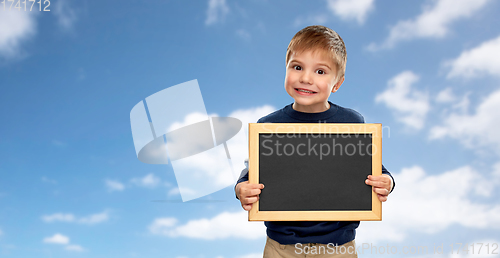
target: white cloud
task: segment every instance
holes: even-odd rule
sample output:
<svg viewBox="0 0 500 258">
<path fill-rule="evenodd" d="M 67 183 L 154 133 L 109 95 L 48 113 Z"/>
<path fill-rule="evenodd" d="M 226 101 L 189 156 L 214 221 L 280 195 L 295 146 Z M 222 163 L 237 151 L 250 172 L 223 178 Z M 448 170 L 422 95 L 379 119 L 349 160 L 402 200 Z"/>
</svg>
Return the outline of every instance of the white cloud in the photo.
<svg viewBox="0 0 500 258">
<path fill-rule="evenodd" d="M 378 94 L 374 100 L 378 103 L 384 103 L 388 108 L 392 109 L 397 120 L 410 127 L 416 129 L 421 129 L 424 125 L 426 116 L 430 108 L 429 99 L 427 93 L 422 92 L 412 88 L 412 85 L 418 81 L 419 77 L 410 71 L 404 71 L 389 80 L 387 89 L 383 92 Z"/>
<path fill-rule="evenodd" d="M 167 146 L 174 171 L 181 196 L 185 201 L 197 198 L 221 189 L 227 186 L 232 179 L 226 175 L 228 164 L 220 161 L 227 158 L 224 148 L 198 149 L 206 147 L 198 143 L 203 138 L 190 136 L 188 137 L 167 137 Z M 209 115 L 197 112 L 193 112 L 185 116 L 182 121 L 178 121 L 171 124 L 167 131 L 172 131 L 200 122 L 207 121 Z M 212 133 L 212 144 L 215 144 L 215 138 Z M 219 115 L 211 113 L 210 117 L 216 117 Z M 179 160 L 176 155 L 183 156 Z M 213 182 L 213 184 L 208 184 L 205 182 Z"/>
<path fill-rule="evenodd" d="M 65 245 L 65 250 L 76 252 L 81 252 L 85 251 L 85 249 L 79 245 L 74 244 L 70 245 L 70 238 L 67 236 L 63 235 L 59 233 L 57 233 L 53 235 L 54 236 L 44 238 L 43 241 L 44 243 L 55 244 Z"/>
<path fill-rule="evenodd" d="M 264 105 L 264 106 L 246 109 L 239 109 L 232 112 L 227 116 L 237 118 L 243 123 L 242 128 L 248 130 L 248 123 L 256 123 L 258 119 L 275 111 L 277 109 L 272 106 L 268 105 Z"/>
<path fill-rule="evenodd" d="M 107 211 L 102 211 L 104 212 L 89 215 L 87 216 L 78 218 L 74 215 L 70 213 L 57 213 L 49 215 L 42 216 L 42 220 L 47 223 L 58 222 L 63 222 L 74 223 L 85 224 L 89 225 L 96 224 L 107 221 L 109 218 L 109 212 Z"/>
<path fill-rule="evenodd" d="M 58 221 L 63 222 L 73 222 L 75 221 L 75 217 L 73 214 L 67 213 L 68 214 L 60 213 L 54 213 L 56 214 L 42 216 L 42 220 L 45 222 L 50 223 Z"/>
<path fill-rule="evenodd" d="M 54 9 L 54 13 L 57 17 L 59 26 L 65 30 L 70 30 L 74 27 L 73 26 L 77 19 L 76 13 L 70 5 L 68 0 L 59 0 L 55 6 Z"/>
<path fill-rule="evenodd" d="M 172 161 L 172 165 L 180 191 L 181 196 L 183 201 L 187 201 L 201 197 L 212 193 L 234 184 L 235 180 L 233 177 L 233 173 L 224 146 L 220 145 L 215 147 L 194 155 L 180 159 Z"/>
<path fill-rule="evenodd" d="M 217 114 L 212 114 L 208 115 L 201 113 L 197 112 L 193 112 L 185 116 L 183 121 L 179 122 L 175 122 L 171 124 L 167 131 L 168 132 L 173 131 L 180 128 L 199 122 L 205 121 L 205 120 L 209 119 L 209 117 L 217 116 Z"/>
<path fill-rule="evenodd" d="M 242 123 L 242 128 L 239 133 L 232 138 L 228 141 L 226 143 L 231 157 L 231 161 L 233 170 L 233 176 L 236 180 L 238 178 L 243 168 L 245 168 L 245 162 L 248 158 L 248 124 L 257 122 L 259 118 L 269 114 L 276 110 L 275 108 L 269 105 L 264 105 L 264 106 L 246 109 L 241 109 L 233 111 L 227 116 L 232 117 L 239 119 Z"/>
<path fill-rule="evenodd" d="M 201 197 L 219 190 L 226 187 L 233 185 L 242 168 L 244 167 L 244 160 L 248 158 L 248 145 L 246 135 L 249 122 L 256 122 L 259 118 L 272 112 L 275 109 L 268 106 L 253 108 L 242 110 L 236 110 L 227 116 L 239 119 L 242 123 L 242 130 L 233 136 L 235 129 L 231 125 L 231 133 L 228 137 L 234 136 L 225 143 L 232 159 L 228 160 L 224 146 L 220 145 L 203 152 L 176 160 L 172 161 L 172 164 L 176 178 L 177 183 L 180 189 L 171 189 L 168 195 L 173 195 L 180 192 L 183 201 L 186 201 Z M 188 115 L 180 122 L 174 124 L 168 129 L 169 131 L 180 127 L 207 119 L 206 115 L 194 113 Z M 185 142 L 176 143 L 174 139 L 168 139 L 168 148 L 180 151 L 187 146 Z M 197 139 L 191 138 L 193 146 L 195 146 Z M 218 130 L 223 136 L 230 132 L 227 132 Z M 211 114 L 210 117 L 217 117 L 217 114 Z M 210 181 L 210 184 L 205 183 Z"/>
<path fill-rule="evenodd" d="M 275 108 L 269 105 L 264 105 L 264 106 L 246 109 L 240 109 L 232 112 L 227 116 L 232 117 L 239 119 L 242 123 L 242 128 L 239 133 L 232 138 L 227 142 L 227 146 L 231 157 L 232 166 L 235 179 L 238 178 L 243 168 L 245 168 L 245 162 L 248 158 L 248 124 L 257 122 L 259 118 L 269 114 L 276 110 Z"/>
<path fill-rule="evenodd" d="M 437 257 L 456 258 L 489 258 L 494 257 L 492 254 L 491 248 L 485 248 L 488 243 L 490 247 L 499 242 L 497 241 L 492 241 L 482 242 L 472 241 L 468 247 L 470 247 L 466 254 L 465 248 L 467 247 L 465 243 L 460 246 L 460 244 L 455 243 L 453 253 L 447 254 L 445 250 L 442 255 L 435 253 L 434 254 L 434 250 L 430 248 L 426 252 L 422 251 L 417 253 L 429 253 L 431 254 L 412 256 L 409 258 L 433 258 Z M 480 252 L 478 249 L 480 247 L 479 243 L 483 244 Z M 474 252 L 472 252 L 472 244 L 476 248 Z M 445 249 L 446 247 L 443 242 L 442 245 Z M 456 249 L 460 247 L 462 249 Z"/>
<path fill-rule="evenodd" d="M 209 0 L 208 4 L 207 17 L 205 21 L 205 25 L 211 25 L 216 23 L 221 20 L 223 20 L 225 16 L 229 13 L 229 9 L 227 5 L 225 0 Z"/>
<path fill-rule="evenodd" d="M 42 182 L 47 183 L 53 184 L 57 184 L 57 181 L 44 176 L 42 178 Z"/>
<path fill-rule="evenodd" d="M 493 167 L 494 168 L 493 171 L 493 177 L 492 179 L 494 183 L 499 184 L 500 184 L 500 162 L 496 163 Z"/>
<path fill-rule="evenodd" d="M 131 179 L 131 182 L 136 185 L 139 186 L 143 187 L 152 188 L 156 187 L 161 183 L 161 179 L 155 176 L 155 175 L 151 173 L 141 178 L 135 178 Z"/>
<path fill-rule="evenodd" d="M 36 27 L 35 12 L 27 12 L 15 10 L 10 11 L 6 10 L 0 10 L 0 56 L 7 58 L 15 58 L 22 54 L 21 51 L 21 44 L 36 34 Z"/>
<path fill-rule="evenodd" d="M 384 241 L 394 241 L 399 242 L 416 232 L 427 234 L 434 234 L 450 227 L 459 225 L 466 228 L 485 229 L 500 229 L 500 203 L 473 202 L 472 197 L 490 198 L 500 183 L 490 180 L 491 174 L 481 174 L 469 166 L 462 167 L 436 175 L 427 174 L 421 167 L 416 166 L 402 169 L 401 173 L 394 173 L 397 182 L 395 192 L 389 196 L 388 202 L 384 204 L 384 220 L 380 222 L 362 222 L 357 233 L 357 243 L 372 243 Z"/>
<path fill-rule="evenodd" d="M 61 234 L 57 233 L 51 237 L 47 237 L 43 239 L 44 244 L 45 243 L 62 244 L 64 245 L 69 243 L 70 241 L 69 237 L 65 236 Z"/>
<path fill-rule="evenodd" d="M 65 248 L 66 250 L 71 251 L 77 252 L 81 252 L 85 251 L 85 249 L 79 245 L 67 245 Z"/>
<path fill-rule="evenodd" d="M 84 217 L 78 219 L 78 223 L 83 224 L 87 224 L 89 225 L 96 224 L 107 221 L 109 219 L 109 215 L 108 211 L 105 211 L 100 213 L 94 214 Z"/>
<path fill-rule="evenodd" d="M 170 189 L 167 194 L 167 196 L 179 195 L 180 193 L 180 191 L 178 187 L 177 187 Z"/>
<path fill-rule="evenodd" d="M 334 14 L 338 16 L 343 20 L 356 20 L 359 24 L 363 24 L 369 11 L 371 11 L 374 7 L 374 0 L 328 0 L 328 7 L 332 12 Z"/>
<path fill-rule="evenodd" d="M 119 181 L 106 179 L 105 182 L 107 188 L 109 192 L 118 191 L 123 191 L 125 189 L 125 185 L 120 182 Z"/>
<path fill-rule="evenodd" d="M 456 258 L 485 258 L 498 257 L 496 252 L 492 252 L 491 246 L 496 246 L 499 242 L 498 240 L 490 239 L 480 239 L 479 240 L 468 242 L 470 243 L 452 243 L 449 245 L 453 245 L 453 250 L 450 254 L 446 255 L 446 252 L 442 255 L 435 254 L 433 249 L 429 248 L 427 252 L 419 252 L 422 253 L 431 253 L 424 255 L 411 256 L 411 258 L 433 258 L 437 256 L 439 257 Z M 442 249 L 446 250 L 446 244 L 441 242 L 441 246 L 445 248 Z"/>
<path fill-rule="evenodd" d="M 158 218 L 154 220 L 154 221 L 149 227 L 150 232 L 154 234 L 162 234 L 164 228 L 171 228 L 175 226 L 176 223 L 177 225 L 178 220 L 175 218 L 167 217 L 165 218 Z"/>
<path fill-rule="evenodd" d="M 448 35 L 451 25 L 455 22 L 461 19 L 470 17 L 484 7 L 489 2 L 493 2 L 489 0 L 434 0 L 432 5 L 424 6 L 423 12 L 417 17 L 413 19 L 401 21 L 391 28 L 389 35 L 383 43 L 379 44 L 372 43 L 368 47 L 369 50 L 375 51 L 380 49 L 391 48 L 401 41 L 410 40 L 417 38 L 442 38 Z"/>
<path fill-rule="evenodd" d="M 462 114 L 469 111 L 470 105 L 470 101 L 469 97 L 471 93 L 472 92 L 467 92 L 462 96 L 460 101 L 454 104 L 452 104 L 452 108 L 462 113 Z"/>
<path fill-rule="evenodd" d="M 456 249 L 461 247 L 457 244 L 455 244 L 454 249 L 454 253 L 449 256 L 451 258 L 485 258 L 498 257 L 498 243 L 499 243 L 498 239 L 478 239 L 477 241 L 473 241 L 468 244 L 468 247 L 474 246 L 474 249 L 470 248 L 466 253 L 465 249 L 467 244 L 463 243 L 462 250 L 458 250 Z M 492 251 L 492 246 L 496 251 Z M 457 254 L 457 250 L 459 253 Z"/>
<path fill-rule="evenodd" d="M 497 53 L 500 53 L 500 36 L 496 38 L 482 43 L 482 44 L 475 48 L 462 52 L 459 57 L 453 60 L 447 61 L 442 65 L 451 68 L 447 76 L 449 78 L 472 78 L 487 74 L 496 76 L 500 76 L 500 60 L 498 57 Z"/>
<path fill-rule="evenodd" d="M 469 148 L 486 147 L 490 147 L 495 150 L 500 154 L 500 135 L 497 130 L 500 126 L 500 113 L 497 111 L 500 110 L 500 90 L 494 92 L 484 99 L 476 109 L 474 114 L 469 114 L 462 112 L 455 112 L 450 114 L 446 114 L 442 124 L 438 126 L 434 126 L 430 131 L 429 139 L 439 139 L 447 137 L 456 139 L 464 145 Z"/>
<path fill-rule="evenodd" d="M 177 219 L 169 217 L 165 218 L 156 218 L 149 227 L 149 231 L 153 234 L 162 235 L 170 237 L 183 237 L 209 240 L 233 238 L 248 239 L 256 239 L 266 237 L 265 228 L 262 222 L 248 222 L 248 212 L 244 211 L 232 213 L 228 212 L 224 212 L 212 218 L 205 218 L 187 221 L 189 222 L 180 226 Z"/>
<path fill-rule="evenodd" d="M 238 29 L 236 32 L 236 35 L 245 40 L 250 40 L 251 38 L 251 34 L 246 30 L 242 29 Z"/>
<path fill-rule="evenodd" d="M 448 103 L 452 102 L 456 100 L 456 98 L 452 91 L 452 89 L 448 87 L 444 89 L 438 93 L 435 99 L 436 102 L 441 103 Z"/>
</svg>

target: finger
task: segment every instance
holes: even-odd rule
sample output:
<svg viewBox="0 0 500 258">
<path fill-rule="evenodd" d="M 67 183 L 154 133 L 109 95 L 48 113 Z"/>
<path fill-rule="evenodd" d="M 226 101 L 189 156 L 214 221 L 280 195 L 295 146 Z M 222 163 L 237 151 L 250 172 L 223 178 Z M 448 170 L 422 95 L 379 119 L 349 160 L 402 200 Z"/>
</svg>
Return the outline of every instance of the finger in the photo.
<svg viewBox="0 0 500 258">
<path fill-rule="evenodd" d="M 263 189 L 264 187 L 264 185 L 262 184 L 248 184 L 247 187 L 253 189 Z"/>
<path fill-rule="evenodd" d="M 242 185 L 241 188 L 244 189 L 263 189 L 263 186 L 265 185 L 261 184 L 244 184 L 246 185 Z"/>
<path fill-rule="evenodd" d="M 379 195 L 378 193 L 378 199 L 382 202 L 388 201 L 387 200 L 387 196 Z"/>
<path fill-rule="evenodd" d="M 253 196 L 258 195 L 262 192 L 261 191 L 260 189 L 241 189 L 240 196 L 242 196 L 244 198 L 249 196 Z"/>
<path fill-rule="evenodd" d="M 378 194 L 385 196 L 386 196 L 390 193 L 389 192 L 386 188 L 379 188 L 375 187 L 374 189 L 373 187 L 373 191 Z"/>
<path fill-rule="evenodd" d="M 247 205 L 242 205 L 243 209 L 247 211 L 251 210 L 252 206 L 252 204 L 245 204 Z"/>
<path fill-rule="evenodd" d="M 376 192 L 378 194 L 385 195 L 385 196 L 389 194 L 389 190 L 386 188 L 381 188 L 375 187 L 373 188 L 374 192 Z"/>
<path fill-rule="evenodd" d="M 376 187 L 383 188 L 387 188 L 391 185 L 389 183 L 385 183 L 380 181 L 376 181 L 367 179 L 366 181 L 365 179 L 365 183 L 368 185 L 369 185 Z"/>
<path fill-rule="evenodd" d="M 386 183 L 390 183 L 390 181 L 391 181 L 389 177 L 384 175 L 378 176 L 368 175 L 368 179 L 372 181 L 378 181 Z"/>
<path fill-rule="evenodd" d="M 364 181 L 368 183 L 367 184 L 377 187 L 388 187 L 390 186 L 390 182 L 384 181 L 380 181 L 367 179 L 367 180 Z"/>
<path fill-rule="evenodd" d="M 240 194 L 244 194 L 248 196 L 249 195 L 255 195 L 260 194 L 260 190 L 264 188 L 264 185 L 262 184 L 249 184 L 240 188 Z"/>
<path fill-rule="evenodd" d="M 248 196 L 255 196 L 260 194 L 261 192 L 261 190 L 259 189 L 252 189 L 248 192 Z"/>
<path fill-rule="evenodd" d="M 246 205 L 246 204 L 250 204 L 254 203 L 259 200 L 259 197 L 257 196 L 255 197 L 248 197 L 243 199 L 242 202 L 242 203 Z"/>
</svg>

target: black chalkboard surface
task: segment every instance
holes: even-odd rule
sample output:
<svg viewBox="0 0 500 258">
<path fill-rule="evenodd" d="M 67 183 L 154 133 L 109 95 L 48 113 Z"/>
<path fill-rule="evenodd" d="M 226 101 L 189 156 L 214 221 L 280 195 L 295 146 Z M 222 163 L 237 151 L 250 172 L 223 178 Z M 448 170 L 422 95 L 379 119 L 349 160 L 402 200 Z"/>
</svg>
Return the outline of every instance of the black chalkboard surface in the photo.
<svg viewBox="0 0 500 258">
<path fill-rule="evenodd" d="M 249 137 L 250 146 L 249 177 L 250 183 L 261 183 L 265 185 L 257 202 L 249 213 L 249 220 L 283 221 L 292 220 L 312 221 L 317 220 L 323 221 L 354 220 L 381 220 L 381 204 L 370 186 L 364 183 L 368 175 L 381 175 L 381 124 L 273 124 L 250 124 Z"/>
</svg>

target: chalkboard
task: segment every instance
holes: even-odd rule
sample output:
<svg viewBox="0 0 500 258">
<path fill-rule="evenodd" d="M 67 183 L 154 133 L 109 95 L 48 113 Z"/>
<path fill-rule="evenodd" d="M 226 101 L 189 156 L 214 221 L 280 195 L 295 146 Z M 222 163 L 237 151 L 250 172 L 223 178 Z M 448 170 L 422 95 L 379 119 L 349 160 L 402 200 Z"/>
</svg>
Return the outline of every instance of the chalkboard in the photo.
<svg viewBox="0 0 500 258">
<path fill-rule="evenodd" d="M 249 214 L 249 220 L 282 221 L 299 220 L 304 221 L 381 220 L 381 204 L 371 186 L 366 185 L 365 181 L 368 175 L 381 175 L 381 124 L 281 124 L 277 123 L 267 124 L 249 124 L 249 146 L 250 150 L 249 169 L 249 183 L 261 183 L 265 186 Z"/>
</svg>

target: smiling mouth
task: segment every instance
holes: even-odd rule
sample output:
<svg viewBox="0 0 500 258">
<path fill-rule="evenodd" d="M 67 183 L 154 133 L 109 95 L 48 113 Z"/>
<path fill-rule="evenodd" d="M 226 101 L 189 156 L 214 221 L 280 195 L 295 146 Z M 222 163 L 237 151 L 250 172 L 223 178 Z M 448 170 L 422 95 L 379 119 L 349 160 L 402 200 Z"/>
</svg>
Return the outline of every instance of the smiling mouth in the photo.
<svg viewBox="0 0 500 258">
<path fill-rule="evenodd" d="M 296 91 L 306 93 L 312 94 L 316 93 L 316 92 L 308 90 L 297 88 L 295 88 Z"/>
</svg>

